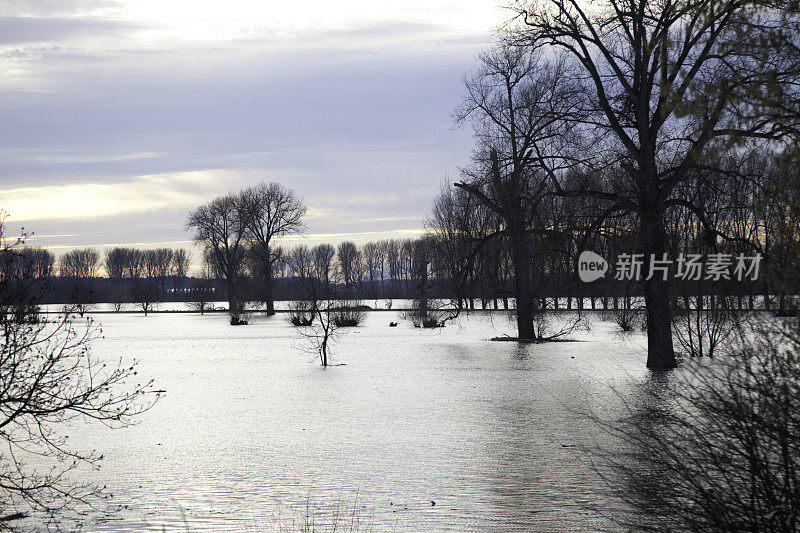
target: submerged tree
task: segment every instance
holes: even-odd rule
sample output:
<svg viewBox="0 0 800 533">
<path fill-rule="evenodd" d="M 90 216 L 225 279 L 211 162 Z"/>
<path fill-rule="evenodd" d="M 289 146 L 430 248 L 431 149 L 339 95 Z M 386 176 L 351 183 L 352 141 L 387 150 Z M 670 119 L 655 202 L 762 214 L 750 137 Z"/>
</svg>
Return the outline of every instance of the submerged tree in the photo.
<svg viewBox="0 0 800 533">
<path fill-rule="evenodd" d="M 242 325 L 243 304 L 237 291 L 241 282 L 243 261 L 245 255 L 244 240 L 246 236 L 246 223 L 241 214 L 236 198 L 230 194 L 217 198 L 191 212 L 186 223 L 187 229 L 194 230 L 193 238 L 197 244 L 203 247 L 216 272 L 225 280 L 231 325 Z"/>
<path fill-rule="evenodd" d="M 304 229 L 302 218 L 306 212 L 306 207 L 294 191 L 278 183 L 271 182 L 248 188 L 241 192 L 237 198 L 239 214 L 253 243 L 253 250 L 260 263 L 260 270 L 264 278 L 265 301 L 268 315 L 274 315 L 273 272 L 273 263 L 280 258 L 279 249 L 273 246 L 273 238 L 300 232 Z"/>
<path fill-rule="evenodd" d="M 546 164 L 553 165 L 553 154 L 564 148 L 563 138 L 571 133 L 563 128 L 566 118 L 576 111 L 575 96 L 578 89 L 570 80 L 571 76 L 564 63 L 558 60 L 547 61 L 540 53 L 505 45 L 481 57 L 480 71 L 466 81 L 467 93 L 456 113 L 457 124 L 472 120 L 477 144 L 472 167 L 465 171 L 465 179 L 454 185 L 468 192 L 499 218 L 503 226 L 483 239 L 493 239 L 506 236 L 510 242 L 514 273 L 514 291 L 519 339 L 535 339 L 534 315 L 536 303 L 531 276 L 532 232 L 548 232 L 548 228 L 533 226 L 541 203 L 547 196 L 550 187 Z"/>
<path fill-rule="evenodd" d="M 329 363 L 330 347 L 339 328 L 337 323 L 336 284 L 331 282 L 331 260 L 333 256 L 333 248 L 329 245 L 321 245 L 310 250 L 302 244 L 292 251 L 289 261 L 300 290 L 300 301 L 304 302 L 293 310 L 290 319 L 294 325 L 303 327 L 301 334 L 311 342 L 315 351 L 318 355 L 322 366 L 327 367 Z"/>
</svg>

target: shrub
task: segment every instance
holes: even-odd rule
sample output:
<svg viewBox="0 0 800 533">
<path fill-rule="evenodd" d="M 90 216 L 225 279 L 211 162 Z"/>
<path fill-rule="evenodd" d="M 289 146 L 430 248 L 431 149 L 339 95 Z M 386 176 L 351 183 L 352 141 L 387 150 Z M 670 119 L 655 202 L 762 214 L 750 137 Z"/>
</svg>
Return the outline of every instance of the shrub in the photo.
<svg viewBox="0 0 800 533">
<path fill-rule="evenodd" d="M 611 310 L 603 314 L 604 319 L 612 321 L 617 325 L 621 332 L 630 333 L 638 329 L 642 329 L 642 326 L 646 326 L 645 316 L 643 310 L 637 307 L 631 305 L 626 301 L 623 305 L 616 309 Z"/>
<path fill-rule="evenodd" d="M 334 311 L 333 321 L 336 327 L 355 327 L 361 325 L 366 318 L 366 311 L 369 307 L 360 302 L 355 302 L 349 305 L 337 306 Z"/>
<path fill-rule="evenodd" d="M 741 331 L 745 316 L 733 308 L 734 297 L 725 296 L 695 297 L 695 308 L 688 308 L 674 314 L 672 327 L 673 335 L 683 352 L 694 357 L 713 357 L 718 350 L 726 343 L 735 338 L 736 334 Z"/>
<path fill-rule="evenodd" d="M 289 322 L 296 327 L 310 326 L 313 324 L 315 315 L 313 307 L 310 302 L 304 301 L 294 301 L 290 305 Z"/>
<path fill-rule="evenodd" d="M 639 531 L 800 531 L 800 330 L 794 321 L 755 328 L 747 335 L 743 335 L 717 359 L 689 360 L 678 374 L 662 375 L 644 395 L 639 409 L 623 420 L 604 425 L 621 440 L 623 452 L 606 452 L 601 454 L 617 474 L 612 491 L 632 506 L 635 514 L 623 517 L 626 527 Z"/>
</svg>

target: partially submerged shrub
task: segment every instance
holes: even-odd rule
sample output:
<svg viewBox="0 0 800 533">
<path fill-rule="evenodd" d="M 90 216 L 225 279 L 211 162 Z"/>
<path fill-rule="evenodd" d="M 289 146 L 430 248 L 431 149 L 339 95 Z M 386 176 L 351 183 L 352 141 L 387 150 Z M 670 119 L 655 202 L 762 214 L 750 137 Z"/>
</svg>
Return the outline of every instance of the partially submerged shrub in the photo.
<svg viewBox="0 0 800 533">
<path fill-rule="evenodd" d="M 312 304 L 307 301 L 300 300 L 292 302 L 289 306 L 290 310 L 288 319 L 291 324 L 296 327 L 309 326 L 313 325 L 315 313 Z"/>
<path fill-rule="evenodd" d="M 719 359 L 689 360 L 679 373 L 656 376 L 655 387 L 645 392 L 638 407 L 628 418 L 604 426 L 622 440 L 620 450 L 603 453 L 601 458 L 614 469 L 616 479 L 611 480 L 614 494 L 633 506 L 634 514 L 623 516 L 624 526 L 637 531 L 768 531 L 795 532 L 800 530 L 800 330 L 795 322 L 760 327 L 741 337 Z"/>
<path fill-rule="evenodd" d="M 623 305 L 616 309 L 610 310 L 603 314 L 604 319 L 612 321 L 617 325 L 621 332 L 630 333 L 638 329 L 642 329 L 646 324 L 645 316 L 643 309 L 631 305 L 629 301 L 625 301 Z"/>
<path fill-rule="evenodd" d="M 441 310 L 429 310 L 424 314 L 417 308 L 405 312 L 401 315 L 405 319 L 411 321 L 414 327 L 420 327 L 428 329 L 445 327 L 447 321 L 454 319 L 457 315 L 457 311 L 448 312 Z"/>
<path fill-rule="evenodd" d="M 313 315 L 303 315 L 297 314 L 299 315 L 291 315 L 289 319 L 291 324 L 297 327 L 304 326 L 309 326 L 313 324 Z"/>
<path fill-rule="evenodd" d="M 673 317 L 673 336 L 685 354 L 696 357 L 713 357 L 718 350 L 727 342 L 735 338 L 736 333 L 740 333 L 745 316 L 734 309 L 733 302 L 734 298 L 729 296 L 707 296 L 694 299 L 694 306 L 675 313 Z"/>
<path fill-rule="evenodd" d="M 333 319 L 334 323 L 337 327 L 355 327 L 360 325 L 364 320 L 366 316 L 365 312 L 361 310 L 349 308 L 350 309 L 339 309 L 335 311 Z"/>
<path fill-rule="evenodd" d="M 336 306 L 332 309 L 333 313 L 333 320 L 336 327 L 355 327 L 361 325 L 366 318 L 366 311 L 370 309 L 369 306 L 364 305 L 363 302 L 357 300 L 355 301 L 350 301 L 346 304 L 341 304 Z"/>
<path fill-rule="evenodd" d="M 422 320 L 422 328 L 435 328 L 444 327 L 445 324 L 443 320 L 437 317 L 433 318 L 430 317 Z"/>
<path fill-rule="evenodd" d="M 448 307 L 441 302 L 427 300 L 423 305 L 419 299 L 414 299 L 411 304 L 411 308 L 402 314 L 402 318 L 411 322 L 416 327 L 420 327 L 429 329 L 444 327 L 448 321 L 455 320 L 459 315 L 459 309 Z"/>
</svg>

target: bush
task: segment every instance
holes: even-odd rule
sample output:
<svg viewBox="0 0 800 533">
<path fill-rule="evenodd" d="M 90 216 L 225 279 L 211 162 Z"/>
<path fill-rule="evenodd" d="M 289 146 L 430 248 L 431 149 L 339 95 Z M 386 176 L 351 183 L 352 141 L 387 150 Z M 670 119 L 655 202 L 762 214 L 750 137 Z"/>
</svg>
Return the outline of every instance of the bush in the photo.
<svg viewBox="0 0 800 533">
<path fill-rule="evenodd" d="M 603 314 L 603 318 L 613 322 L 617 325 L 621 332 L 630 333 L 636 330 L 646 328 L 645 312 L 638 307 L 634 307 L 626 302 L 617 309 L 611 310 Z"/>
<path fill-rule="evenodd" d="M 422 320 L 422 328 L 435 328 L 444 327 L 445 324 L 444 321 L 438 318 L 427 318 Z"/>
<path fill-rule="evenodd" d="M 334 311 L 333 321 L 336 327 L 355 327 L 361 325 L 366 318 L 366 311 L 370 308 L 359 302 L 352 303 L 354 304 L 343 306 L 337 306 Z"/>
<path fill-rule="evenodd" d="M 409 310 L 405 312 L 401 315 L 403 319 L 408 320 L 417 328 L 421 327 L 427 329 L 440 328 L 445 327 L 448 321 L 455 320 L 459 314 L 459 310 L 445 307 L 445 305 L 437 302 L 428 301 L 424 309 L 419 299 L 413 299 Z"/>
<path fill-rule="evenodd" d="M 662 375 L 655 387 L 645 394 L 640 409 L 621 421 L 604 425 L 621 440 L 623 452 L 607 452 L 602 455 L 618 475 L 612 491 L 634 508 L 634 514 L 623 517 L 626 527 L 639 531 L 776 531 L 795 532 L 800 530 L 800 330 L 795 322 L 758 327 L 742 336 L 719 359 L 689 360 L 679 373 Z"/>
<path fill-rule="evenodd" d="M 290 304 L 290 311 L 288 320 L 293 326 L 298 327 L 310 326 L 313 324 L 315 315 L 313 307 L 310 302 L 299 300 L 301 301 L 295 301 Z"/>
<path fill-rule="evenodd" d="M 740 333 L 743 326 L 745 316 L 733 308 L 734 298 L 729 296 L 707 296 L 694 299 L 695 303 L 694 308 L 681 309 L 673 315 L 673 322 L 672 326 L 673 336 L 684 353 L 694 357 L 713 357 L 718 350 Z"/>
</svg>

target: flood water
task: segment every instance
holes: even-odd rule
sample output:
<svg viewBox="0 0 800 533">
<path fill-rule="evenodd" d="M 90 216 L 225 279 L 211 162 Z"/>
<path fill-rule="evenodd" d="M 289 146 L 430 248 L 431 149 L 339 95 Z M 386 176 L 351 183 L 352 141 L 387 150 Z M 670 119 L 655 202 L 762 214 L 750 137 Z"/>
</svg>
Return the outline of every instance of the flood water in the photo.
<svg viewBox="0 0 800 533">
<path fill-rule="evenodd" d="M 393 312 L 369 312 L 365 325 L 344 332 L 333 347 L 333 362 L 344 364 L 323 369 L 305 341 L 281 314 L 274 317 L 253 316 L 249 326 L 230 327 L 224 314 L 100 314 L 104 337 L 94 344 L 94 352 L 104 358 L 137 358 L 139 375 L 167 393 L 134 427 L 113 431 L 94 424 L 70 429 L 72 446 L 97 449 L 106 455 L 100 470 L 87 475 L 109 487 L 115 505 L 128 506 L 109 520 L 92 519 L 86 526 L 88 531 L 286 531 L 309 515 L 319 526 L 329 525 L 337 508 L 347 521 L 358 520 L 362 531 L 594 531 L 612 526 L 603 515 L 618 504 L 605 497 L 605 486 L 583 448 L 610 445 L 586 415 L 614 418 L 625 414 L 619 396 L 633 394 L 650 378 L 645 366 L 644 336 L 615 336 L 613 324 L 592 318 L 592 331 L 572 336 L 584 342 L 531 345 L 488 341 L 492 336 L 514 333 L 514 326 L 502 315 L 477 313 L 441 330 L 417 330 Z"/>
</svg>

